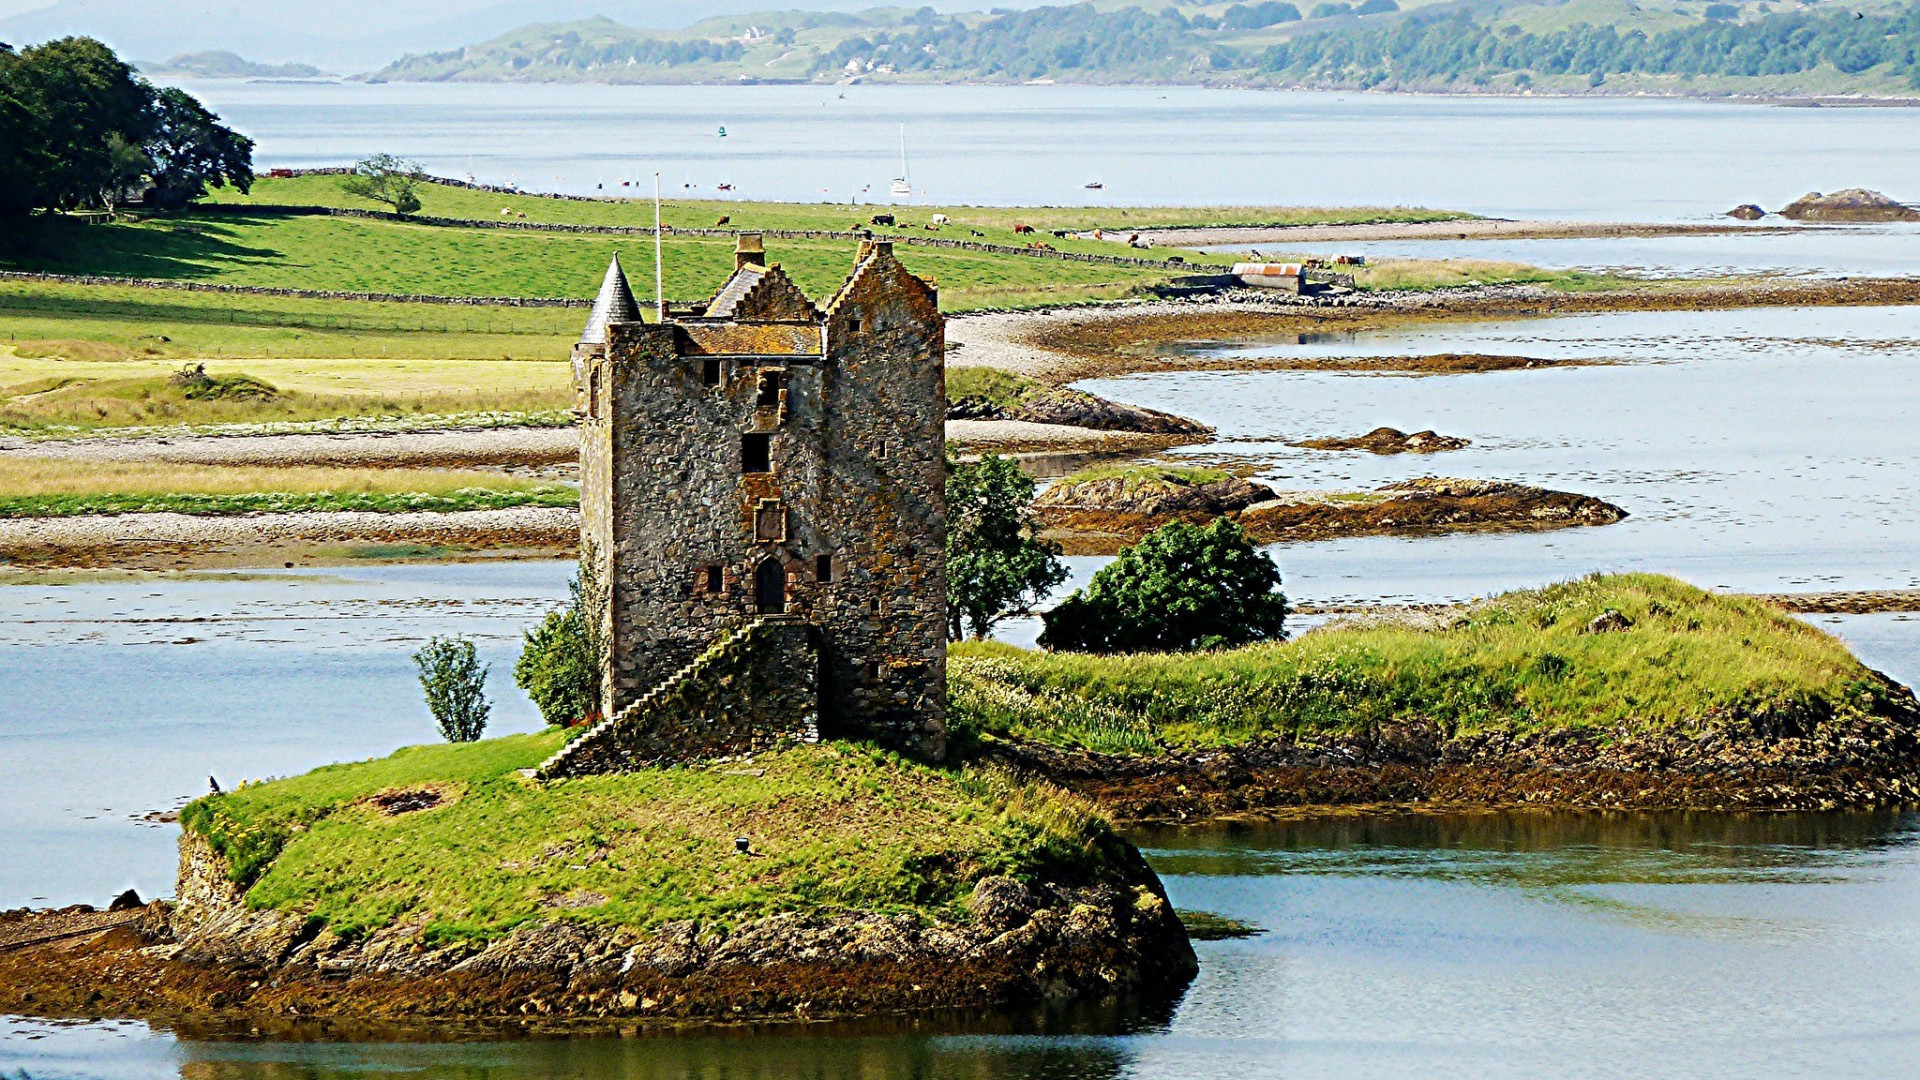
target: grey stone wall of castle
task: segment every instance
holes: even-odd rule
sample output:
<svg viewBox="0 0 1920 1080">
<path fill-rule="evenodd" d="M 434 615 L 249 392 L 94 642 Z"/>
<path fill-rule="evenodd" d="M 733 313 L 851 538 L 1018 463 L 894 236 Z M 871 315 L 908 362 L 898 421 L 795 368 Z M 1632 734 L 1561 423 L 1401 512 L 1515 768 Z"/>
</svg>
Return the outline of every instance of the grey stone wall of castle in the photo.
<svg viewBox="0 0 1920 1080">
<path fill-rule="evenodd" d="M 818 628 L 796 618 L 784 616 L 758 620 L 741 631 L 727 631 L 693 662 L 634 702 L 570 742 L 536 771 L 542 781 L 626 771 L 678 761 L 734 757 L 791 743 L 817 741 L 820 661 L 816 640 Z"/>
<path fill-rule="evenodd" d="M 616 261 L 574 356 L 578 412 L 582 421 L 582 551 L 597 586 L 595 603 L 609 649 L 605 715 L 615 716 L 705 650 L 721 632 L 769 615 L 796 617 L 818 628 L 820 734 L 871 738 L 931 760 L 945 753 L 944 436 L 944 327 L 932 285 L 908 273 L 885 242 L 860 244 L 853 272 L 831 299 L 818 307 L 776 266 L 766 266 L 757 237 L 742 237 L 735 273 L 707 303 L 669 312 L 665 321 L 643 322 Z"/>
</svg>

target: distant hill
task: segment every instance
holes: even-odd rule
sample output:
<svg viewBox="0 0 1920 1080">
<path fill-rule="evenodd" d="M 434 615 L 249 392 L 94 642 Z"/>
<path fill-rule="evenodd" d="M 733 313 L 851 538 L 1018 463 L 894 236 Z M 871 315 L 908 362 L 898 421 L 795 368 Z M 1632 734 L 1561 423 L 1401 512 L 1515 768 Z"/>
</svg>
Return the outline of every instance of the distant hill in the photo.
<svg viewBox="0 0 1920 1080">
<path fill-rule="evenodd" d="M 265 64 L 253 62 L 226 50 L 179 54 L 167 61 L 155 64 L 143 62 L 138 67 L 150 74 L 180 76 L 199 78 L 308 78 L 325 77 L 328 73 L 311 65 L 294 63 L 284 64 Z"/>
<path fill-rule="evenodd" d="M 1230 3 L 1123 6 L 1116 0 L 956 14 L 900 7 L 849 13 L 770 12 L 710 19 L 676 32 L 638 30 L 607 18 L 531 25 L 462 49 L 410 55 L 369 76 L 378 80 L 655 83 L 761 81 L 1060 82 L 1236 84 L 1414 91 L 1915 96 L 1920 89 L 1920 0 L 1873 0 L 1845 9 L 1815 0 L 1665 0 L 1664 8 L 1625 0 L 1261 0 Z"/>
</svg>

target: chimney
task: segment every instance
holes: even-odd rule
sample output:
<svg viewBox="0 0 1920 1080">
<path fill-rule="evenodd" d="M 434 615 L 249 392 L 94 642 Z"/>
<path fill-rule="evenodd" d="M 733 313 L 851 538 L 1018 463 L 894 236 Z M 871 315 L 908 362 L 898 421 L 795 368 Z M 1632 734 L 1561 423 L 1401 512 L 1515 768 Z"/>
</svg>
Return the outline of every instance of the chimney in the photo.
<svg viewBox="0 0 1920 1080">
<path fill-rule="evenodd" d="M 736 256 L 736 272 L 751 264 L 764 267 L 766 263 L 763 239 L 760 234 L 742 233 L 737 237 Z"/>
</svg>

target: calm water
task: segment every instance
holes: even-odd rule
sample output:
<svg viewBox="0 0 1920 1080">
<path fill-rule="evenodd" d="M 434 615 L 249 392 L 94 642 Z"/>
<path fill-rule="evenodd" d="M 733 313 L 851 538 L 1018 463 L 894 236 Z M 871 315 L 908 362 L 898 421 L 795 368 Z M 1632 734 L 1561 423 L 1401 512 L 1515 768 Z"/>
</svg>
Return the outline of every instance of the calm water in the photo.
<svg viewBox="0 0 1920 1080">
<path fill-rule="evenodd" d="M 1482 815 L 1363 818 L 1138 834 L 1178 905 L 1226 913 L 1270 929 L 1254 939 L 1199 944 L 1203 972 L 1180 1000 L 1132 1014 L 693 1036 L 450 1043 L 218 1041 L 121 1024 L 68 1027 L 0 1018 L 0 1072 L 23 1069 L 40 1078 L 528 1077 L 939 1080 L 1182 1080 L 1196 1076 L 1493 1078 L 1586 1077 L 1906 1077 L 1920 1064 L 1920 824 L 1916 815 Z"/>
<path fill-rule="evenodd" d="M 1373 257 L 1476 259 L 1518 262 L 1541 267 L 1671 277 L 1773 274 L 1801 277 L 1900 276 L 1920 274 L 1920 223 L 1798 227 L 1786 231 L 1632 238 L 1434 240 L 1377 241 L 1311 245 L 1286 253 L 1275 245 L 1230 245 L 1212 251 L 1258 252 L 1269 257 L 1284 254 L 1358 254 Z"/>
<path fill-rule="evenodd" d="M 1920 1061 L 1920 819 L 1907 816 L 1484 815 L 1360 820 L 1141 834 L 1178 903 L 1257 921 L 1271 934 L 1201 946 L 1203 974 L 1180 1000 L 1126 1012 L 634 1039 L 436 1042 L 228 1040 L 131 1024 L 58 1025 L 0 1017 L 0 1076 L 265 1080 L 292 1077 L 864 1078 L 938 1080 L 1272 1077 L 1901 1077 Z M 1920 159 L 1906 110 L 1818 110 L 1632 101 L 1506 101 L 1122 88 L 664 88 L 217 85 L 193 88 L 261 142 L 261 164 L 334 165 L 384 149 L 444 172 L 576 192 L 662 172 L 669 191 L 730 181 L 748 198 L 842 198 L 894 175 L 901 123 L 924 198 L 982 203 L 1421 203 L 1510 216 L 1701 221 L 1740 201 L 1776 205 L 1806 190 L 1864 185 L 1911 197 Z M 1200 456 L 1244 461 L 1286 487 L 1368 485 L 1433 472 L 1527 480 L 1603 495 L 1633 512 L 1621 526 L 1536 535 L 1357 541 L 1276 548 L 1296 600 L 1455 599 L 1600 569 L 1664 569 L 1704 585 L 1768 589 L 1918 586 L 1913 379 L 1920 324 L 1908 311 L 1860 310 L 1566 318 L 1262 347 L 1326 354 L 1479 351 L 1615 359 L 1618 366 L 1422 379 L 1282 373 L 1153 375 L 1096 383 L 1097 391 L 1216 423 L 1225 441 Z M 432 633 L 476 636 L 493 669 L 496 733 L 538 722 L 508 678 L 519 633 L 565 596 L 565 563 L 494 563 L 0 586 L 0 906 L 101 901 L 124 887 L 162 896 L 172 889 L 174 826 L 142 820 L 222 782 L 290 773 L 434 738 L 406 656 Z M 1577 265 L 1863 274 L 1916 271 L 1912 230 L 1871 228 L 1778 237 L 1358 246 Z M 1287 441 L 1385 424 L 1472 437 L 1471 450 L 1424 460 L 1298 451 Z M 1920 681 L 1916 616 L 1816 618 L 1897 679 Z M 1100 562 L 1071 560 L 1078 583 Z"/>
<path fill-rule="evenodd" d="M 1470 535 L 1412 540 L 1377 538 L 1281 546 L 1276 551 L 1295 595 L 1319 599 L 1460 599 L 1602 569 L 1670 572 L 1704 586 L 1754 591 L 1920 587 L 1920 447 L 1911 420 L 1920 410 L 1920 307 L 1598 315 L 1366 333 L 1329 340 L 1221 349 L 1228 355 L 1380 355 L 1471 352 L 1616 361 L 1596 366 L 1433 377 L 1283 372 L 1164 372 L 1084 384 L 1097 393 L 1203 420 L 1218 427 L 1220 443 L 1190 451 L 1197 458 L 1249 465 L 1279 488 L 1362 488 L 1427 474 L 1514 480 L 1596 495 L 1631 513 L 1620 525 L 1532 534 Z M 1360 434 L 1382 424 L 1413 431 L 1429 428 L 1473 440 L 1467 450 L 1432 456 L 1324 452 L 1286 445 L 1312 437 Z"/>
<path fill-rule="evenodd" d="M 420 160 L 438 172 L 541 190 L 618 191 L 620 180 L 646 181 L 658 170 L 668 193 L 732 182 L 741 198 L 844 200 L 865 189 L 881 197 L 898 169 L 901 125 L 905 125 L 911 177 L 924 200 L 992 204 L 1152 204 L 1427 205 L 1503 216 L 1629 220 L 1704 220 L 1748 200 L 1775 208 L 1807 191 L 1864 186 L 1919 199 L 1920 152 L 1910 110 L 1787 108 L 1674 101 L 1502 99 L 1129 87 L 607 87 L 203 82 L 186 85 L 258 142 L 262 166 L 342 165 L 380 150 Z"/>
</svg>

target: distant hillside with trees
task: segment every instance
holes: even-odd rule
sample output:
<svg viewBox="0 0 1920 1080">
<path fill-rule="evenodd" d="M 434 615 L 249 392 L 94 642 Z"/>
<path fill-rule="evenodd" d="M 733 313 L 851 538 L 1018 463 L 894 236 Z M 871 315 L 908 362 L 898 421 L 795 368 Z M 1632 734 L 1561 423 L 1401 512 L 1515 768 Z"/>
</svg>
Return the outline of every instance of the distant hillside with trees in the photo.
<svg viewBox="0 0 1920 1080">
<path fill-rule="evenodd" d="M 1821 1 L 1781 3 L 1686 0 L 1660 9 L 1627 0 L 1538 2 L 1463 0 L 1258 0 L 1221 5 L 1085 3 L 986 13 L 941 14 L 932 9 L 883 8 L 856 14 L 776 12 L 702 22 L 674 36 L 635 30 L 604 18 L 530 27 L 465 49 L 407 57 L 370 77 L 382 80 L 657 82 L 796 81 L 1030 82 L 1041 81 L 1233 84 L 1417 90 L 1844 94 L 1911 95 L 1920 88 L 1920 2 L 1878 0 L 1845 10 Z"/>
<path fill-rule="evenodd" d="M 23 216 L 37 210 L 110 209 L 135 198 L 156 209 L 177 209 L 201 197 L 208 188 L 232 184 L 243 192 L 252 185 L 252 141 L 224 126 L 199 101 L 180 89 L 154 87 L 100 42 L 86 38 L 67 38 L 19 51 L 0 43 L 0 218 Z"/>
</svg>

